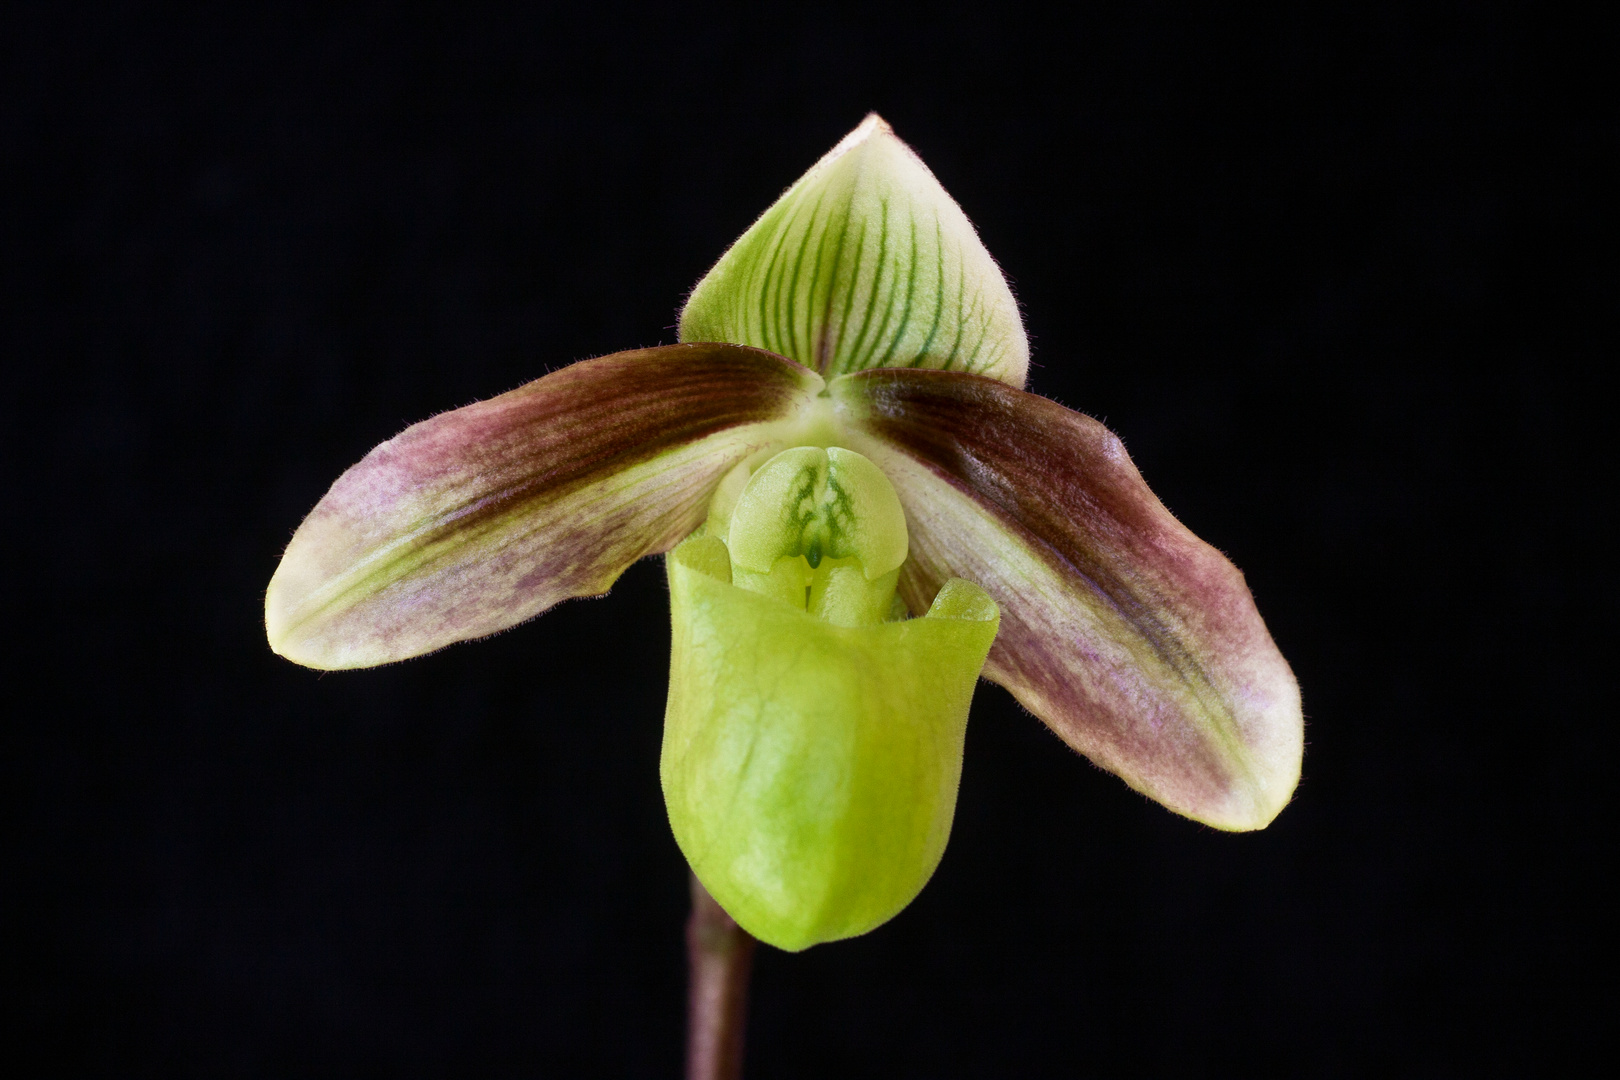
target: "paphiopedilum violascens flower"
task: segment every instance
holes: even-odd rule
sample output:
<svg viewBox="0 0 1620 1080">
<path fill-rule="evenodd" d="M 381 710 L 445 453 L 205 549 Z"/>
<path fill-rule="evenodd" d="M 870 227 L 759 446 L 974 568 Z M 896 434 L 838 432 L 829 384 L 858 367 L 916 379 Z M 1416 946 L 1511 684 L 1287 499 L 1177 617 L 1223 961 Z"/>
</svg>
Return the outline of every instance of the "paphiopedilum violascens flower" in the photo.
<svg viewBox="0 0 1620 1080">
<path fill-rule="evenodd" d="M 1181 525 L 1150 492 L 1117 438 L 1096 421 L 1025 391 L 1028 345 L 1010 288 L 963 213 L 920 160 L 872 115 L 770 207 L 694 289 L 680 317 L 681 344 L 619 353 L 573 364 L 504 395 L 422 421 L 382 444 L 340 477 L 295 533 L 266 596 L 270 644 L 294 662 L 331 670 L 392 662 L 514 626 L 566 598 L 604 593 L 635 559 L 666 551 L 674 630 L 661 774 L 672 828 L 696 875 L 737 921 L 760 938 L 790 949 L 865 932 L 899 912 L 923 887 L 942 855 L 953 815 L 969 701 L 981 669 L 1078 751 L 1169 809 L 1225 830 L 1264 828 L 1290 798 L 1301 766 L 1302 718 L 1298 689 L 1235 566 Z"/>
</svg>

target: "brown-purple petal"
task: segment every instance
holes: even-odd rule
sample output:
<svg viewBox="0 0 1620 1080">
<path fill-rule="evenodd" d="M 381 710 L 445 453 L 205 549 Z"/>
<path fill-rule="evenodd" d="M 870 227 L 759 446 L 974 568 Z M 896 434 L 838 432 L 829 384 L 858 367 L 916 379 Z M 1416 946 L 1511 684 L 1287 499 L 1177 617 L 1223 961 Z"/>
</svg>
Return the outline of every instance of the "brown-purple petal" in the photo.
<svg viewBox="0 0 1620 1080">
<path fill-rule="evenodd" d="M 304 665 L 323 668 L 362 667 L 399 660 L 512 626 L 569 597 L 600 594 L 637 558 L 668 549 L 701 524 L 715 484 L 737 462 L 772 443 L 771 423 L 797 412 L 823 385 L 816 374 L 775 354 L 736 345 L 701 343 L 622 352 L 574 364 L 498 397 L 436 416 L 381 444 L 339 479 L 296 531 L 266 597 L 267 632 L 276 651 Z"/>
<path fill-rule="evenodd" d="M 846 375 L 828 386 L 858 451 L 873 459 L 892 479 L 907 511 L 912 547 L 899 587 L 913 610 L 921 610 L 944 581 L 956 575 L 981 584 L 1002 607 L 1002 625 L 985 671 L 1078 751 L 1175 811 L 1227 830 L 1261 828 L 1286 804 L 1298 779 L 1304 728 L 1297 683 L 1266 629 L 1239 570 L 1180 524 L 1149 490 L 1116 436 L 1090 418 L 992 379 L 958 373 L 885 369 Z"/>
</svg>

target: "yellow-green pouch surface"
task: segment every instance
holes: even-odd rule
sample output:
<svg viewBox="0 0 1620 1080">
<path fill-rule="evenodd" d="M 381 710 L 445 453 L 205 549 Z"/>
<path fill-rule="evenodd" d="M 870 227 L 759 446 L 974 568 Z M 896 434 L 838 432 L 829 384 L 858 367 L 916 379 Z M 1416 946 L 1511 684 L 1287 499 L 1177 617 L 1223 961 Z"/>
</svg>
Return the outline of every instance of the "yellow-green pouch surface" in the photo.
<svg viewBox="0 0 1620 1080">
<path fill-rule="evenodd" d="M 971 695 L 1000 621 L 996 605 L 980 588 L 958 578 L 946 584 L 925 617 L 861 627 L 839 627 L 776 599 L 734 587 L 726 547 L 716 538 L 701 535 L 684 543 L 667 557 L 673 620 L 671 679 L 660 772 L 672 829 L 694 872 L 719 903 L 751 934 L 792 951 L 870 931 L 902 910 L 924 886 L 943 855 L 952 822 Z"/>
</svg>

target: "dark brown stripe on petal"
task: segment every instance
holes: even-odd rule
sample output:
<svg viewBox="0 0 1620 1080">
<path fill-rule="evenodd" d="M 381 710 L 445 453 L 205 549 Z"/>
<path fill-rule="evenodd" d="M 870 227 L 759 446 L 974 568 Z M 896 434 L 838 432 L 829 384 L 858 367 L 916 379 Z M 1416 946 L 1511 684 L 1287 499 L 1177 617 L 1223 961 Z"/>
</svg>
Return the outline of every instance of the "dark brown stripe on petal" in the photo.
<svg viewBox="0 0 1620 1080">
<path fill-rule="evenodd" d="M 775 354 L 735 345 L 700 343 L 624 352 L 574 364 L 499 397 L 439 415 L 380 445 L 340 478 L 296 533 L 267 597 L 267 618 L 277 650 L 313 666 L 357 666 L 397 659 L 508 627 L 570 596 L 600 593 L 636 558 L 669 548 L 699 523 L 718 476 L 768 439 L 761 427 L 798 409 L 822 385 L 819 376 Z"/>
<path fill-rule="evenodd" d="M 477 534 L 529 513 L 536 505 L 560 500 L 580 487 L 726 429 L 779 418 L 802 392 L 799 365 L 764 351 L 710 342 L 625 352 L 577 363 L 503 395 L 421 422 L 373 450 L 356 470 L 375 464 L 401 473 L 423 487 L 447 486 L 447 497 L 408 528 L 425 545 L 448 533 Z"/>
<path fill-rule="evenodd" d="M 1300 725 L 1297 686 L 1270 638 L 1237 569 L 1178 522 L 1151 493 L 1116 437 L 1092 419 L 987 377 L 940 371 L 879 369 L 837 379 L 830 388 L 850 426 L 878 443 L 863 454 L 902 454 L 888 461 L 913 531 L 913 555 L 901 582 L 914 606 L 952 574 L 979 581 L 1003 606 L 1003 624 L 985 674 L 1004 684 L 1073 746 L 1168 806 L 1213 824 L 1237 828 L 1262 825 L 1284 804 L 1297 776 Z M 964 544 L 999 545 L 1006 550 L 964 550 Z"/>
<path fill-rule="evenodd" d="M 1066 573 L 1076 575 L 1135 629 L 1161 659 L 1189 681 L 1206 679 L 1199 664 L 1160 616 L 1159 607 L 1130 569 L 1149 550 L 1169 515 L 1145 485 L 1117 437 L 1093 419 L 985 376 L 932 379 L 926 371 L 877 370 L 861 374 L 870 408 L 869 430 L 910 453 L 998 512 L 1007 528 L 1027 538 Z"/>
</svg>

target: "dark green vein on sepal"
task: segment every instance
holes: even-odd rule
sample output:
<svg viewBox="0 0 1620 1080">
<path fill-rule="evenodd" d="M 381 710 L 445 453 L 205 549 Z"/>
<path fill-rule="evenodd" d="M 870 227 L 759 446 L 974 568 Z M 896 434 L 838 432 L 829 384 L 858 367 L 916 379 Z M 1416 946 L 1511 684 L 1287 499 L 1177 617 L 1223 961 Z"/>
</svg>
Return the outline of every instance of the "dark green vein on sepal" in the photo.
<svg viewBox="0 0 1620 1080">
<path fill-rule="evenodd" d="M 808 290 L 804 302 L 807 338 L 803 355 L 795 355 L 800 362 L 814 369 L 818 368 L 820 343 L 824 336 L 817 324 L 815 312 L 818 306 L 818 290 L 824 287 L 822 283 L 822 268 L 827 247 L 833 211 L 829 210 L 826 221 L 816 239 L 814 260 Z M 818 212 L 825 199 L 825 194 L 818 204 Z"/>
<path fill-rule="evenodd" d="M 909 215 L 910 246 L 910 258 L 907 263 L 907 281 L 906 296 L 899 325 L 890 340 L 890 344 L 881 361 L 874 366 L 885 367 L 889 366 L 896 350 L 903 339 L 911 317 L 916 286 L 918 257 L 915 214 Z"/>
<path fill-rule="evenodd" d="M 935 220 L 937 281 L 935 291 L 935 308 L 930 330 L 922 345 L 917 351 L 909 366 L 916 367 L 928 356 L 934 339 L 938 333 L 943 310 L 945 286 L 944 244 L 942 228 L 936 213 Z"/>
<path fill-rule="evenodd" d="M 1020 387 L 1027 372 L 1027 343 L 1010 289 L 969 222 L 926 167 L 875 115 L 801 178 L 740 239 L 693 292 L 681 317 L 681 340 L 722 340 L 757 345 L 799 360 L 827 377 L 878 367 L 944 368 L 986 373 Z M 923 268 L 924 231 L 932 224 L 933 269 Z M 904 216 L 907 232 L 904 244 L 896 231 Z M 956 298 L 946 295 L 956 277 Z M 944 326 L 947 309 L 955 326 Z M 926 292 L 933 289 L 931 314 Z"/>
<path fill-rule="evenodd" d="M 845 242 L 852 214 L 850 205 L 846 204 L 844 208 L 844 217 L 840 228 L 828 279 L 821 323 L 815 344 L 815 356 L 809 366 L 821 374 L 826 373 L 830 359 L 831 338 L 830 333 L 832 309 L 842 265 Z M 846 297 L 845 316 L 847 320 L 848 302 Z"/>
<path fill-rule="evenodd" d="M 780 244 L 774 259 L 781 264 L 772 305 L 775 321 L 777 346 L 776 351 L 784 355 L 795 356 L 792 324 L 798 277 L 806 244 L 814 230 L 815 215 L 820 203 L 820 198 L 810 210 L 809 220 L 802 235 L 794 245 L 793 271 L 790 278 L 786 270 L 786 262 Z M 805 209 L 804 201 L 799 199 L 783 236 L 784 242 L 794 239 L 795 229 Z M 784 305 L 784 282 L 786 286 L 786 300 Z"/>
<path fill-rule="evenodd" d="M 889 327 L 895 315 L 894 299 L 899 289 L 899 276 L 903 270 L 900 260 L 896 259 L 892 264 L 890 272 L 884 276 L 887 286 L 879 297 L 879 290 L 875 282 L 873 292 L 881 301 L 882 320 L 864 345 L 861 362 L 855 370 L 862 370 L 880 365 L 874 359 L 883 342 L 889 339 Z M 885 241 L 898 232 L 891 220 L 891 206 L 889 200 L 880 200 Z M 881 275 L 885 265 L 884 259 L 879 259 L 878 270 Z"/>
<path fill-rule="evenodd" d="M 960 350 L 967 323 L 967 314 L 964 307 L 966 284 L 966 274 L 958 274 L 957 318 L 953 346 L 943 365 L 943 370 L 951 371 Z"/>
<path fill-rule="evenodd" d="M 839 373 L 833 370 L 837 365 L 837 356 L 845 351 L 848 341 L 847 333 L 850 318 L 856 298 L 862 261 L 861 257 L 865 250 L 867 227 L 867 220 L 863 217 L 855 249 L 855 258 L 850 281 L 845 291 L 844 308 L 840 322 L 839 332 L 833 355 L 827 369 L 821 373 L 827 375 Z"/>
<path fill-rule="evenodd" d="M 880 293 L 884 266 L 887 255 L 888 224 L 887 217 L 887 200 L 880 201 L 881 214 L 878 229 L 878 251 L 874 264 L 872 283 L 866 295 L 866 308 L 860 329 L 853 345 L 844 355 L 844 362 L 840 365 L 839 374 L 861 369 L 865 366 L 859 362 L 863 356 L 873 314 L 876 309 Z M 852 284 L 859 284 L 859 274 Z"/>
</svg>

